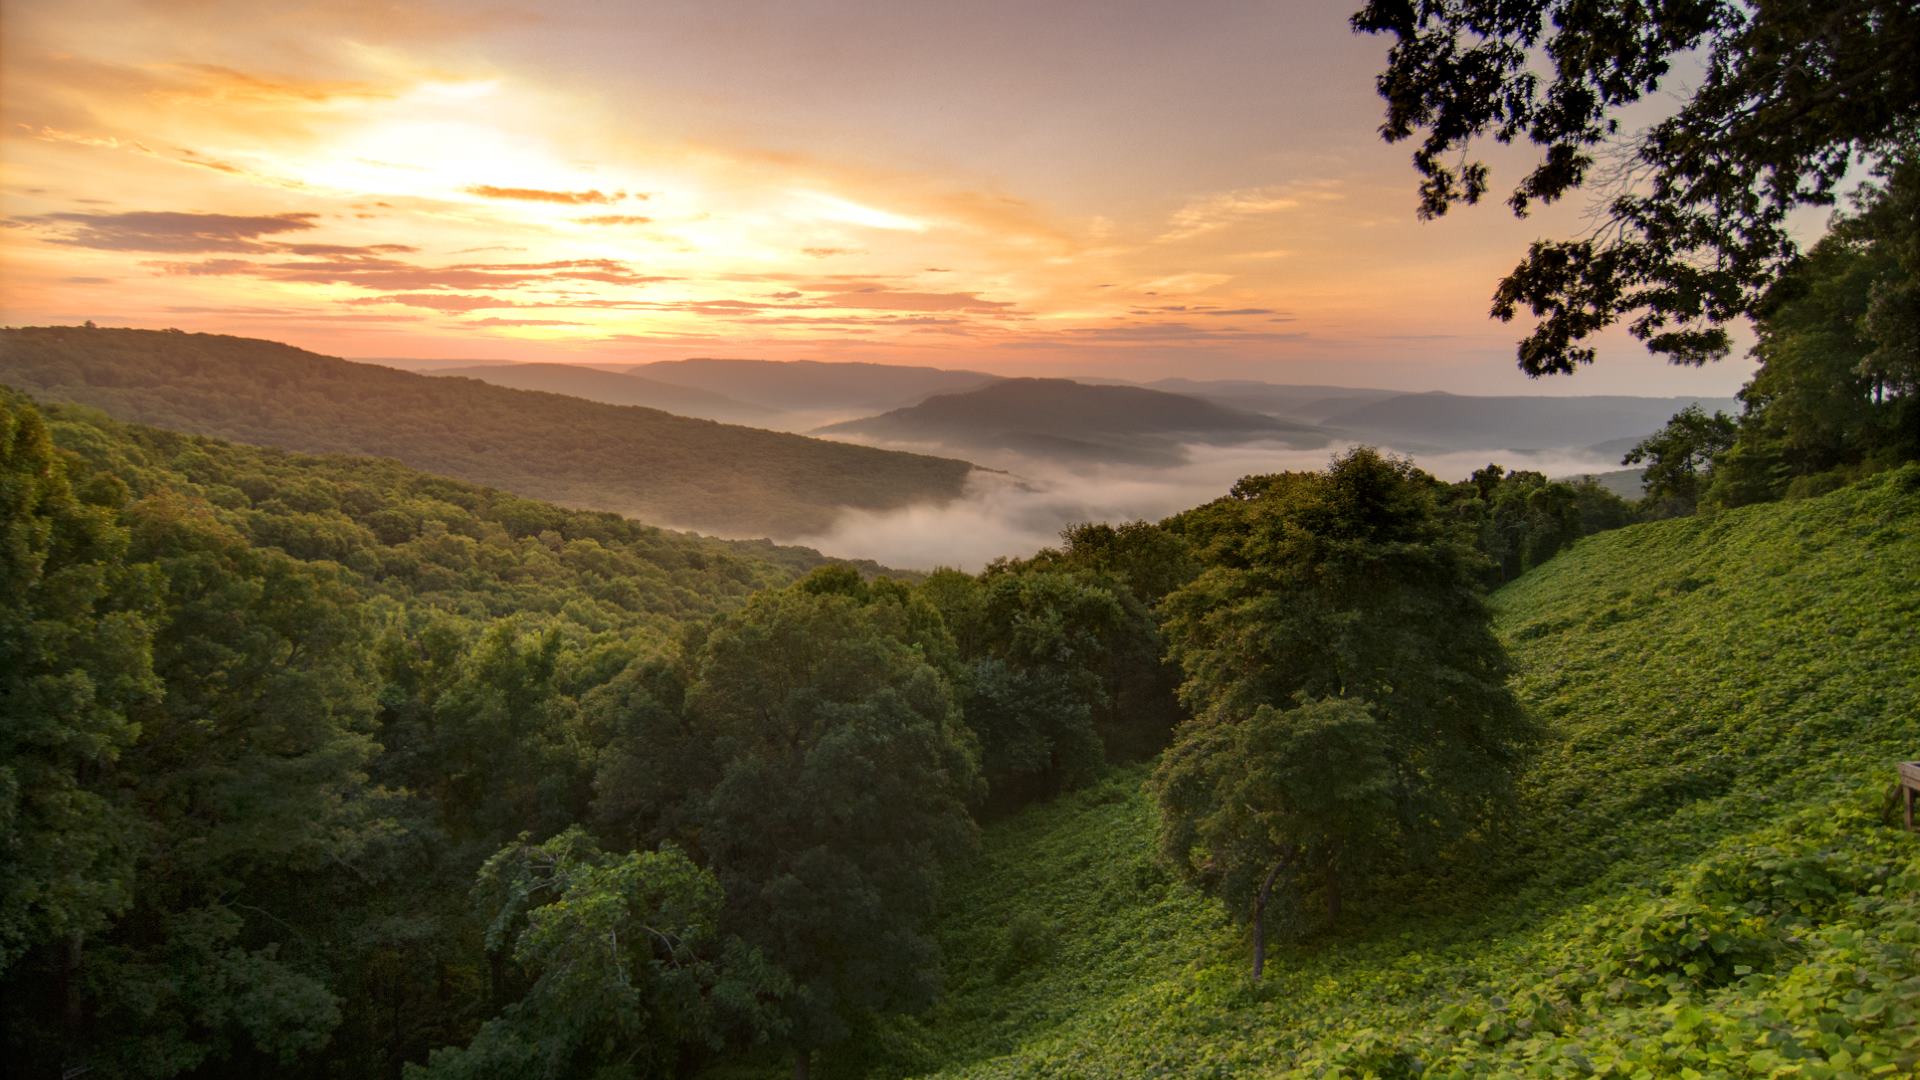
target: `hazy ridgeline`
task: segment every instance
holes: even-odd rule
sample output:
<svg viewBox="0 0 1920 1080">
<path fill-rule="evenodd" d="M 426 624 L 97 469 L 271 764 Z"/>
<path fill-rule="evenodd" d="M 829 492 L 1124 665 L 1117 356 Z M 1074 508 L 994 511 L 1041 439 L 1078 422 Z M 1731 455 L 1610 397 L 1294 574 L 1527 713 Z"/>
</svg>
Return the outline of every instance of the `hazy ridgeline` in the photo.
<svg viewBox="0 0 1920 1080">
<path fill-rule="evenodd" d="M 672 415 L 656 410 L 493 386 L 470 380 L 429 377 L 321 356 L 271 342 L 213 335 L 78 328 L 29 328 L 0 331 L 0 381 L 50 400 L 100 407 L 120 419 L 295 450 L 388 456 L 419 468 L 577 507 L 610 510 L 655 523 L 733 536 L 791 537 L 828 528 L 842 509 L 882 510 L 959 496 L 972 467 L 961 461 L 878 450 Z"/>
</svg>

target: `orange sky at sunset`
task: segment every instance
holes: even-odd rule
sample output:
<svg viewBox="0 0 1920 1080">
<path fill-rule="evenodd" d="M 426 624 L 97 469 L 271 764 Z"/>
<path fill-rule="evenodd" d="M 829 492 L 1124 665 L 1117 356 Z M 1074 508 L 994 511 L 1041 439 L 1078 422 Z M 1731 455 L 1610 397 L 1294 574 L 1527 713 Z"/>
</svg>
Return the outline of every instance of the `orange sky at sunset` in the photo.
<svg viewBox="0 0 1920 1080">
<path fill-rule="evenodd" d="M 0 82 L 0 317 L 10 324 L 94 321 L 269 337 L 335 355 L 622 361 L 713 355 L 910 362 L 1018 373 L 1219 377 L 1506 392 L 1730 393 L 1751 369 L 1744 359 L 1700 371 L 1671 369 L 1622 336 L 1608 338 L 1592 372 L 1533 383 L 1512 368 L 1518 330 L 1486 318 L 1492 285 L 1535 237 L 1578 231 L 1583 206 L 1564 206 L 1518 223 L 1496 204 L 1421 224 L 1407 148 L 1380 143 L 1373 83 L 1385 43 L 1349 34 L 1346 3 L 541 3 L 537 4 L 233 3 L 226 0 L 4 0 Z"/>
</svg>

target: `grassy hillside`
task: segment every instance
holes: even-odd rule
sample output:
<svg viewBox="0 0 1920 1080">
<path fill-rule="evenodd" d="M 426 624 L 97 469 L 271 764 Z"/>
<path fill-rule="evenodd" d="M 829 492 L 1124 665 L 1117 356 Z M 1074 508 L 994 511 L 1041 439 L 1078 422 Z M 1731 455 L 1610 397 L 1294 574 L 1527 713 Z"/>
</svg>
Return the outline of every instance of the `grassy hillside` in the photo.
<svg viewBox="0 0 1920 1080">
<path fill-rule="evenodd" d="M 123 420 L 306 452 L 388 456 L 418 468 L 565 505 L 612 511 L 658 523 L 732 535 L 796 536 L 825 531 L 843 508 L 882 510 L 958 496 L 972 468 L 966 462 L 885 451 L 464 380 L 437 378 L 326 357 L 271 342 L 215 335 L 82 328 L 29 328 L 0 331 L 0 380 L 42 399 L 95 406 Z"/>
<path fill-rule="evenodd" d="M 822 433 L 856 435 L 889 443 L 938 446 L 981 457 L 1000 451 L 1061 460 L 1122 462 L 1146 465 L 1176 464 L 1184 460 L 1181 443 L 1230 443 L 1270 438 L 1297 447 L 1326 446 L 1327 435 L 1307 424 L 1231 408 L 1190 396 L 1134 386 L 1088 384 L 1065 379 L 1019 378 L 1001 380 L 971 391 L 935 395 L 916 405 L 823 428 Z"/>
<path fill-rule="evenodd" d="M 1912 1075 L 1920 1065 L 1920 840 L 1888 824 L 1893 762 L 1920 756 L 1920 472 L 1913 466 L 1823 498 L 1622 529 L 1589 538 L 1498 594 L 1500 628 L 1520 661 L 1522 696 L 1554 735 L 1526 777 L 1522 813 L 1488 865 L 1449 868 L 1354 909 L 1339 931 L 1281 949 L 1260 988 L 1245 979 L 1246 941 L 1215 905 L 1169 880 L 1152 861 L 1153 812 L 1135 771 L 994 827 L 951 891 L 943 931 L 950 993 L 931 1015 L 871 1033 L 845 1071 L 963 1076 L 1524 1075 Z"/>
</svg>

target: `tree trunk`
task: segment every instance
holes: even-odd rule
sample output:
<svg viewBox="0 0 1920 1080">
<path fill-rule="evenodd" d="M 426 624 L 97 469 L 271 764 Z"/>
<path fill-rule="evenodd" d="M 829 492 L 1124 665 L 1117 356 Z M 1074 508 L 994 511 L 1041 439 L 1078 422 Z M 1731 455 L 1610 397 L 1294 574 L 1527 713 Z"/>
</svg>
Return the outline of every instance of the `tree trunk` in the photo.
<svg viewBox="0 0 1920 1080">
<path fill-rule="evenodd" d="M 61 997 L 63 1038 L 65 1058 L 63 1072 L 67 1075 L 77 1075 L 86 1071 L 85 1054 L 85 1003 L 81 990 L 81 971 L 84 935 L 76 932 L 69 935 L 62 946 L 58 991 Z"/>
<path fill-rule="evenodd" d="M 1342 905 L 1341 876 L 1338 860 L 1338 846 L 1330 848 L 1326 869 L 1326 897 L 1329 920 L 1330 924 L 1337 924 L 1340 918 Z"/>
<path fill-rule="evenodd" d="M 1264 879 L 1254 898 L 1252 914 L 1253 951 L 1252 968 L 1252 978 L 1257 984 L 1263 977 L 1266 943 L 1264 921 L 1265 910 L 1278 874 L 1284 866 L 1284 860 L 1274 865 Z"/>
<path fill-rule="evenodd" d="M 794 1070 L 794 1080 L 810 1080 L 810 1069 L 811 1053 L 810 1048 L 802 1047 L 795 1049 Z"/>
</svg>

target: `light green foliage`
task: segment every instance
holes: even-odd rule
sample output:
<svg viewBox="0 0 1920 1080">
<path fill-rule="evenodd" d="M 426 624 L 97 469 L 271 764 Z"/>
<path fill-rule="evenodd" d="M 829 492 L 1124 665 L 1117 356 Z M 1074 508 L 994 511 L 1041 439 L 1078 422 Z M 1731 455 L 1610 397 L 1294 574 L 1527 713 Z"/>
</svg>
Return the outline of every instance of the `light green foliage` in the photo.
<svg viewBox="0 0 1920 1080">
<path fill-rule="evenodd" d="M 780 1028 L 771 1002 L 787 989 L 783 976 L 738 942 L 723 939 L 718 928 L 723 899 L 717 880 L 675 849 L 613 856 L 600 851 L 582 830 L 572 829 L 536 846 L 523 838 L 492 856 L 480 869 L 475 897 L 492 918 L 485 937 L 489 952 L 509 953 L 526 985 L 523 995 L 482 1026 L 469 1047 L 436 1051 L 427 1068 L 410 1068 L 407 1075 L 425 1080 L 511 1076 L 552 1080 L 666 1077 L 683 1073 L 688 1048 L 718 1048 L 736 1026 L 762 1038 Z"/>
<path fill-rule="evenodd" d="M 1920 843 L 1884 815 L 1893 761 L 1914 757 L 1920 738 L 1920 470 L 1910 466 L 1820 498 L 1641 525 L 1588 538 L 1496 595 L 1497 624 L 1518 662 L 1520 698 L 1547 724 L 1549 739 L 1522 777 L 1512 856 L 1472 874 L 1393 884 L 1401 911 L 1279 950 L 1260 989 L 1245 980 L 1244 942 L 1215 903 L 1153 871 L 1156 813 L 1132 773 L 988 828 L 980 855 L 956 876 L 941 932 L 952 974 L 948 999 L 909 1029 L 873 1040 L 880 1072 L 989 1077 L 1279 1076 L 1910 1076 L 1920 1065 Z M 1063 928 L 1045 963 L 998 978 L 1008 927 L 1034 921 Z"/>
<path fill-rule="evenodd" d="M 34 946 L 82 939 L 124 908 L 131 898 L 130 820 L 108 794 L 88 780 L 132 745 L 139 730 L 129 712 L 160 693 L 151 660 L 155 592 L 151 573 L 125 564 L 126 532 L 114 522 L 113 507 L 90 505 L 76 497 L 40 416 L 22 401 L 0 389 L 0 597 L 0 785 L 0 974 Z"/>
</svg>

